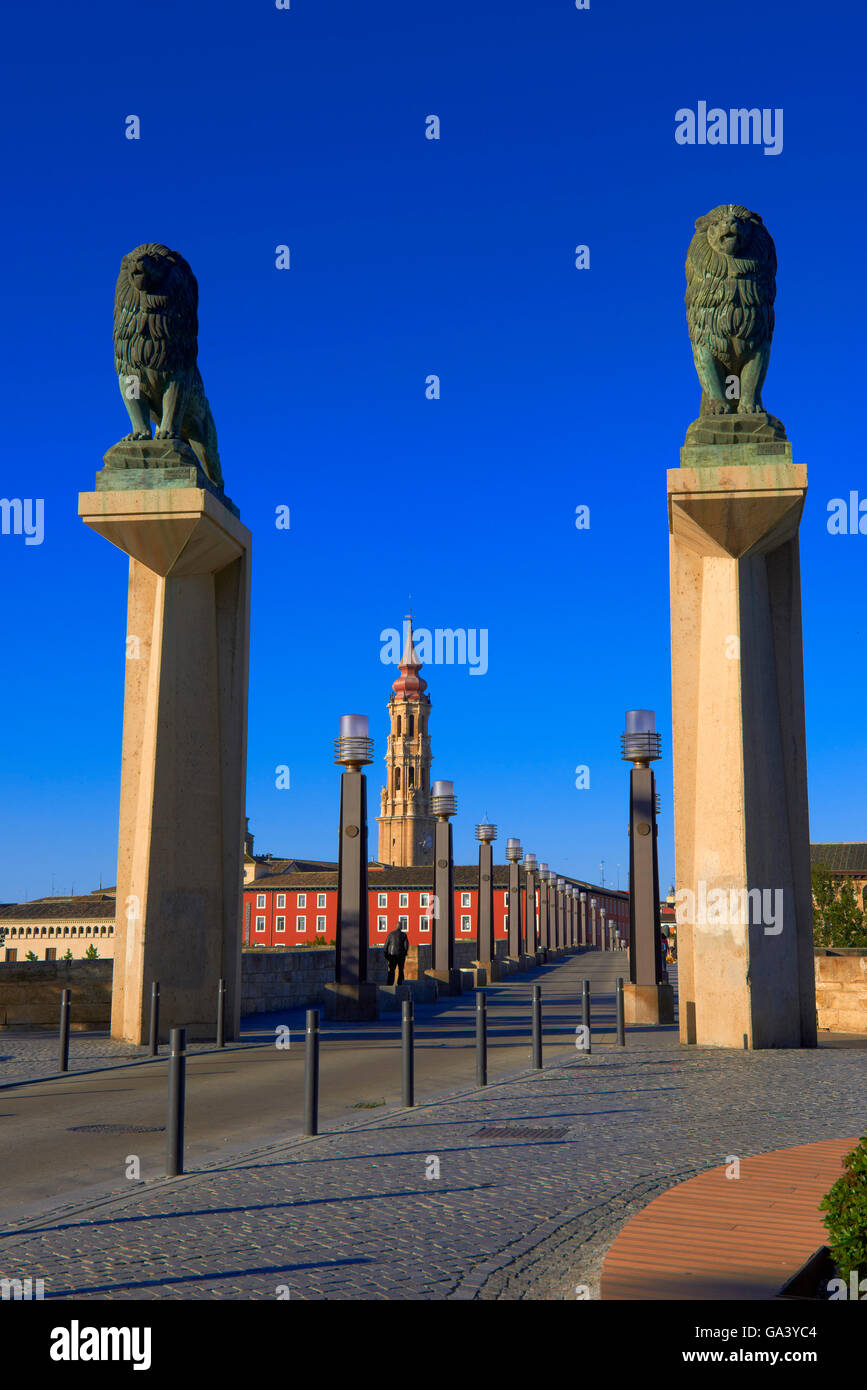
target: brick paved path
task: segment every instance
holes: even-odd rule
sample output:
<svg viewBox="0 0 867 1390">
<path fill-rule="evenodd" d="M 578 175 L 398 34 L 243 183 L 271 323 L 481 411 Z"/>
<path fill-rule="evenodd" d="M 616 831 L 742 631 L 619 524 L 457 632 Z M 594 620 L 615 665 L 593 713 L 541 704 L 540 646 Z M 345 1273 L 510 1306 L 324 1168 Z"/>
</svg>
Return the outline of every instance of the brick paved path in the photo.
<svg viewBox="0 0 867 1390">
<path fill-rule="evenodd" d="M 844 1157 L 857 1145 L 857 1136 L 772 1151 L 741 1160 L 736 1178 L 725 1165 L 684 1182 L 658 1197 L 628 1222 L 607 1251 L 602 1270 L 603 1299 L 660 1300 L 773 1299 L 792 1275 L 829 1239 L 819 1208 L 820 1200 L 842 1174 Z"/>
<path fill-rule="evenodd" d="M 467 1091 L 408 1110 L 385 1113 L 347 1130 L 266 1148 L 175 1180 L 135 1185 L 128 1195 L 46 1216 L 0 1238 L 0 1276 L 45 1278 L 47 1297 L 271 1299 L 285 1285 L 293 1298 L 570 1298 L 583 1283 L 597 1296 L 602 1254 L 625 1221 L 659 1192 L 736 1154 L 740 1156 L 864 1131 L 866 1052 L 839 1048 L 759 1052 L 681 1048 L 673 1031 L 630 1031 L 626 1050 L 598 1046 L 590 1057 L 564 1052 L 549 1057 L 542 1073 L 525 1072 L 481 1091 Z M 580 990 L 580 978 L 595 968 L 592 958 L 577 957 L 558 966 L 558 978 Z M 534 1135 L 490 1134 L 490 1128 L 543 1131 Z"/>
</svg>

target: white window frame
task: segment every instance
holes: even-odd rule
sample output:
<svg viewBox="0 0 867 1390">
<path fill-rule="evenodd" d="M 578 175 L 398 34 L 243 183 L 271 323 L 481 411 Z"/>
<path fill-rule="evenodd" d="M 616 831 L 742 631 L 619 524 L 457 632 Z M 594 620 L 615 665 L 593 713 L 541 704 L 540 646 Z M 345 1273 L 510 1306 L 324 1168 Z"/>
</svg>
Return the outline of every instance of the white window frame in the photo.
<svg viewBox="0 0 867 1390">
<path fill-rule="evenodd" d="M 471 932 L 472 928 L 471 915 L 465 915 L 461 917 L 461 932 Z"/>
<path fill-rule="evenodd" d="M 465 908 L 471 906 L 471 894 L 468 892 L 462 892 L 461 897 L 461 906 Z"/>
<path fill-rule="evenodd" d="M 429 907 L 429 899 L 430 895 L 426 892 L 420 893 L 420 907 L 425 908 Z"/>
<path fill-rule="evenodd" d="M 316 923 L 317 935 L 326 929 L 326 915 L 321 915 L 316 917 Z"/>
<path fill-rule="evenodd" d="M 276 904 L 277 908 L 285 908 L 286 904 L 286 893 L 282 893 L 277 895 L 277 899 Z"/>
<path fill-rule="evenodd" d="M 387 932 L 388 927 L 387 916 L 383 915 L 378 916 L 377 930 L 380 932 Z"/>
<path fill-rule="evenodd" d="M 297 895 L 297 909 L 306 908 L 306 893 L 299 892 Z"/>
<path fill-rule="evenodd" d="M 408 932 L 408 916 L 398 916 L 398 928 Z"/>
<path fill-rule="evenodd" d="M 285 916 L 279 916 L 276 918 L 275 931 L 279 933 L 285 933 Z"/>
<path fill-rule="evenodd" d="M 306 932 L 306 916 L 296 916 L 296 932 L 299 933 Z"/>
<path fill-rule="evenodd" d="M 264 932 L 266 928 L 265 927 L 265 916 L 257 916 L 256 920 L 255 929 L 258 932 Z"/>
<path fill-rule="evenodd" d="M 317 893 L 317 908 L 324 908 L 326 905 L 326 897 L 325 893 Z"/>
<path fill-rule="evenodd" d="M 430 931 L 430 919 L 423 915 L 419 920 L 419 931 L 426 933 Z"/>
<path fill-rule="evenodd" d="M 264 908 L 266 905 L 266 896 L 263 892 L 257 895 L 257 902 L 256 904 L 257 908 Z"/>
<path fill-rule="evenodd" d="M 399 908 L 405 908 L 409 906 L 409 902 L 408 893 L 403 892 L 399 894 Z"/>
</svg>

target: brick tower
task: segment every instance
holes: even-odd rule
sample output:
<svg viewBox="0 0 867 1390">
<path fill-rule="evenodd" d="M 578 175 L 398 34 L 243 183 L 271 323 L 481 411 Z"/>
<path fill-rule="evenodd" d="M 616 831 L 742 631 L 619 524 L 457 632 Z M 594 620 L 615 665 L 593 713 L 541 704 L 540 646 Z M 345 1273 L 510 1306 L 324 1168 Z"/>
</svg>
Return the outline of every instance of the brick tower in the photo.
<svg viewBox="0 0 867 1390">
<path fill-rule="evenodd" d="M 377 819 L 379 827 L 379 861 L 401 867 L 433 864 L 435 820 L 430 811 L 430 768 L 432 759 L 427 725 L 432 702 L 425 692 L 427 683 L 417 675 L 422 665 L 413 642 L 411 616 L 405 620 L 405 647 L 389 703 L 390 728 L 385 759 L 387 767 L 386 784 L 381 793 L 381 814 Z"/>
</svg>

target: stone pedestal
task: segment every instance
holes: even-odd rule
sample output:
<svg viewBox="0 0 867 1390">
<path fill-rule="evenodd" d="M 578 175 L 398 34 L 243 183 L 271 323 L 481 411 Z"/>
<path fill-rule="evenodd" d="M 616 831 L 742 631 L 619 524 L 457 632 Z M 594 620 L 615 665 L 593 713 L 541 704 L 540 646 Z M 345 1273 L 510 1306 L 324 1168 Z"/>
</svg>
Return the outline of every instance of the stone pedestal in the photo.
<svg viewBox="0 0 867 1390">
<path fill-rule="evenodd" d="M 190 1039 L 215 1037 L 218 980 L 227 979 L 226 1038 L 238 1037 L 240 1020 L 242 842 L 244 823 L 251 537 L 233 509 L 183 456 L 177 468 L 137 467 L 148 458 L 145 444 L 127 466 L 105 469 L 97 476 L 97 491 L 79 495 L 80 519 L 130 557 L 127 640 L 117 884 L 117 916 L 111 1032 L 114 1038 L 140 1044 L 147 1039 L 151 983 L 160 980 L 160 1036 L 181 1025 Z M 163 472 L 175 475 L 161 484 Z"/>
<path fill-rule="evenodd" d="M 449 968 L 447 969 L 433 969 L 425 972 L 426 977 L 437 981 L 439 994 L 451 996 L 462 994 L 461 972 L 459 968 Z"/>
<path fill-rule="evenodd" d="M 494 983 L 501 979 L 501 962 L 495 958 L 485 960 L 479 960 L 473 963 L 478 971 L 486 975 L 486 983 Z"/>
<path fill-rule="evenodd" d="M 678 907 L 679 1010 L 682 1041 L 739 1048 L 816 1046 L 809 838 L 806 769 L 798 529 L 807 486 L 806 467 L 792 464 L 789 443 L 740 444 L 684 448 L 681 467 L 667 473 L 670 531 L 674 789 Z"/>
<path fill-rule="evenodd" d="M 358 984 L 329 983 L 325 985 L 325 994 L 323 1000 L 323 1012 L 326 1020 L 340 1022 L 362 1022 L 375 1021 L 378 1017 L 379 989 L 376 983 L 366 982 Z"/>
<path fill-rule="evenodd" d="M 673 1024 L 675 1020 L 673 988 L 667 981 L 652 985 L 638 985 L 627 982 L 624 986 L 624 1019 L 626 1024 L 639 1024 L 652 1025 Z"/>
</svg>

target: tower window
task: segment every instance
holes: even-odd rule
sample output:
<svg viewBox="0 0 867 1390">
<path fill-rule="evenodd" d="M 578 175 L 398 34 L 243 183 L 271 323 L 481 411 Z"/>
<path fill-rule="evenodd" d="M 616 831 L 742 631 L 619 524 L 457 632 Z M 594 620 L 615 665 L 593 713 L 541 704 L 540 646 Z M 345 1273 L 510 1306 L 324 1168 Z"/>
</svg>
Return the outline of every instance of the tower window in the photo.
<svg viewBox="0 0 867 1390">
<path fill-rule="evenodd" d="M 402 729 L 402 720 L 400 715 L 398 715 L 397 720 L 396 731 L 397 735 L 401 735 Z"/>
<path fill-rule="evenodd" d="M 415 784 L 414 779 L 414 774 L 415 770 L 412 766 L 408 770 L 408 788 L 413 788 Z"/>
<path fill-rule="evenodd" d="M 414 716 L 411 712 L 408 716 L 408 735 L 413 738 L 415 730 L 414 727 L 415 722 L 414 720 Z"/>
<path fill-rule="evenodd" d="M 395 791 L 399 791 L 401 787 L 401 769 L 397 767 L 394 774 L 394 781 Z"/>
<path fill-rule="evenodd" d="M 423 791 L 425 788 L 425 771 L 423 767 L 420 771 L 420 786 Z"/>
</svg>

